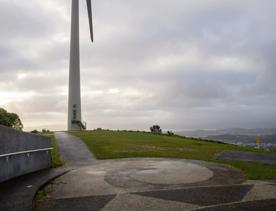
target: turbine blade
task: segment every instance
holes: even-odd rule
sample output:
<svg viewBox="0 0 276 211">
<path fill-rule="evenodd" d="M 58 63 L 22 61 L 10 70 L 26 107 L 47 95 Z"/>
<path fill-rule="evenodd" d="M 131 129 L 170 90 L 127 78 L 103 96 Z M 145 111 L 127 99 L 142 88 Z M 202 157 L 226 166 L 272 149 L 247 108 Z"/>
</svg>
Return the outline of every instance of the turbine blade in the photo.
<svg viewBox="0 0 276 211">
<path fill-rule="evenodd" d="M 94 41 L 93 28 L 92 13 L 92 5 L 91 0 L 87 0 L 88 15 L 89 20 L 90 32 L 91 39 L 92 43 Z"/>
</svg>

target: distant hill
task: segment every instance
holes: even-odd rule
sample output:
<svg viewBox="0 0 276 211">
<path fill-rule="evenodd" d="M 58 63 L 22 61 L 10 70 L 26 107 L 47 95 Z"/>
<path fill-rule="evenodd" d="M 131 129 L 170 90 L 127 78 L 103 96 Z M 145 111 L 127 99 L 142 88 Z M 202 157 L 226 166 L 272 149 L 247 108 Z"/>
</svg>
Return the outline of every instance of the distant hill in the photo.
<svg viewBox="0 0 276 211">
<path fill-rule="evenodd" d="M 216 140 L 221 141 L 228 143 L 244 143 L 242 144 L 251 143 L 255 143 L 256 141 L 256 136 L 242 135 L 236 135 L 224 134 L 226 135 L 209 136 L 205 137 L 212 140 Z M 276 145 L 276 134 L 271 134 L 273 135 L 265 135 L 261 136 L 262 143 L 275 143 Z"/>
<path fill-rule="evenodd" d="M 203 130 L 189 131 L 185 131 L 175 132 L 176 134 L 184 136 L 200 138 L 218 141 L 231 144 L 247 146 L 256 147 L 256 136 L 261 136 L 261 144 L 260 146 L 261 148 L 276 152 L 276 129 L 249 129 L 233 128 L 229 128 L 231 129 L 215 130 Z"/>
<path fill-rule="evenodd" d="M 193 130 L 188 131 L 184 131 L 174 132 L 177 134 L 187 136 L 196 137 L 200 137 L 204 138 L 212 136 L 231 135 L 251 136 L 263 136 L 276 134 L 276 128 L 266 129 L 259 128 L 255 129 L 251 129 L 233 128 L 228 128 L 230 129 L 214 130 L 197 130 L 191 131 Z"/>
<path fill-rule="evenodd" d="M 204 137 L 211 140 L 213 140 L 220 141 L 226 143 L 238 145 L 248 146 L 255 147 L 257 146 L 256 141 L 256 136 L 242 135 L 234 135 L 226 134 L 224 135 L 210 136 Z M 261 136 L 261 142 L 260 147 L 264 149 L 276 152 L 276 134 L 273 134 L 269 135 L 265 135 Z"/>
</svg>

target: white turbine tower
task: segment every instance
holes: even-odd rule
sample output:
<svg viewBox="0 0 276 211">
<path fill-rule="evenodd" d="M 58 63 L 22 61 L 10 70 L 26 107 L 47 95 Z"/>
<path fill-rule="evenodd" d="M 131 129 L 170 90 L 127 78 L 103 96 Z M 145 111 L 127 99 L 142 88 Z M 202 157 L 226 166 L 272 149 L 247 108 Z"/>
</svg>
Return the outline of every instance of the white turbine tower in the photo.
<svg viewBox="0 0 276 211">
<path fill-rule="evenodd" d="M 79 41 L 79 0 L 72 0 L 71 33 L 70 56 L 69 84 L 68 110 L 68 130 L 86 130 L 86 125 L 82 123 L 81 107 L 81 100 L 80 77 L 80 64 Z M 93 34 L 92 13 L 92 9 L 91 0 L 87 0 L 88 16 L 89 20 L 90 30 L 91 41 L 93 42 Z"/>
</svg>

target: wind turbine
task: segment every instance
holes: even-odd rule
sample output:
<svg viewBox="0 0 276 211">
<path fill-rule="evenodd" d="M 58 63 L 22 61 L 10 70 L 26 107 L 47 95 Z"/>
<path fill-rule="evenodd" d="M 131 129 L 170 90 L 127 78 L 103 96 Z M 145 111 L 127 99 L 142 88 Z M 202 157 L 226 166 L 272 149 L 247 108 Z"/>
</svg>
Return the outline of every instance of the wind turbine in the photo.
<svg viewBox="0 0 276 211">
<path fill-rule="evenodd" d="M 72 0 L 71 29 L 70 57 L 69 80 L 69 86 L 68 109 L 68 130 L 86 130 L 86 124 L 82 122 L 81 107 L 81 100 L 80 77 L 80 64 L 79 41 L 79 0 Z M 91 0 L 87 0 L 88 15 L 89 21 L 91 41 L 94 42 L 93 32 L 92 13 L 92 9 Z"/>
</svg>

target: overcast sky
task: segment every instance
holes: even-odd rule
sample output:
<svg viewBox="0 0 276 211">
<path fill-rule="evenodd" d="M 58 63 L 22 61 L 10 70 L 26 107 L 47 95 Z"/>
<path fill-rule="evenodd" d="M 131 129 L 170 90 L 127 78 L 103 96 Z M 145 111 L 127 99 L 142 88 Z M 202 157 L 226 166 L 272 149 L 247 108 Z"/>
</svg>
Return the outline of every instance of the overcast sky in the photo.
<svg viewBox="0 0 276 211">
<path fill-rule="evenodd" d="M 209 129 L 235 127 L 252 128 L 276 127 L 276 5 L 275 0 L 145 0 L 93 0 L 95 36 L 95 44 L 90 44 L 86 0 L 80 0 L 81 73 L 83 119 L 87 122 L 90 129 L 98 127 L 116 129 L 147 129 L 154 124 L 158 124 L 165 129 Z M 24 124 L 26 130 L 46 128 L 57 130 L 66 129 L 67 122 L 67 101 L 69 57 L 70 18 L 71 0 L 27 0 L 0 0 L 0 107 L 19 114 Z"/>
</svg>

